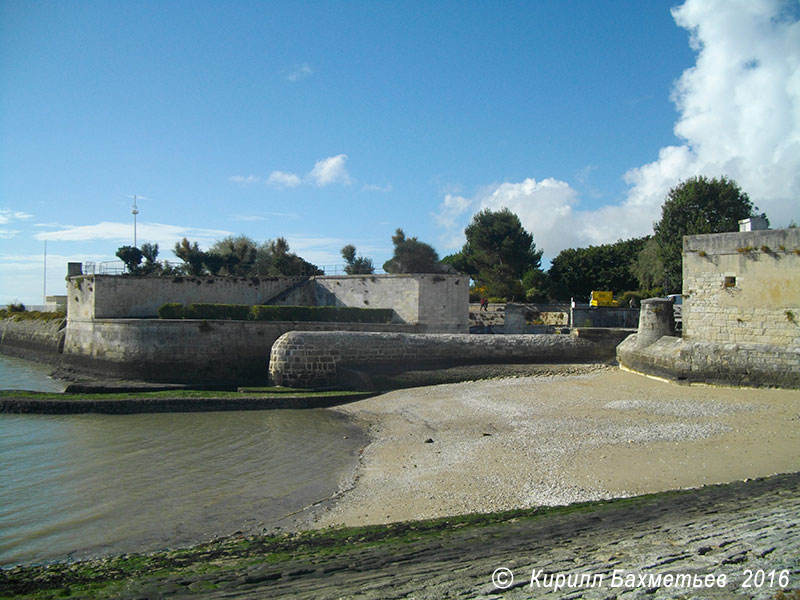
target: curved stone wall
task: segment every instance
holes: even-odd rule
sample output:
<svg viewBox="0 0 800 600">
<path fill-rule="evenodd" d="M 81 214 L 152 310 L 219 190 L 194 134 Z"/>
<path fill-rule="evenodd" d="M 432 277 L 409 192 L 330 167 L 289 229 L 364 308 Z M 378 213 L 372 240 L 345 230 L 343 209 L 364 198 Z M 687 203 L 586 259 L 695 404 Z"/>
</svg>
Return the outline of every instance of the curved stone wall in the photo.
<svg viewBox="0 0 800 600">
<path fill-rule="evenodd" d="M 315 330 L 352 329 L 359 331 L 414 330 L 415 326 L 400 324 L 297 322 L 265 322 L 224 320 L 114 319 L 69 321 L 64 351 L 60 363 L 64 367 L 96 376 L 142 380 L 154 382 L 175 382 L 220 384 L 265 383 L 268 376 L 268 359 L 271 346 L 282 334 L 295 329 Z"/>
<path fill-rule="evenodd" d="M 272 347 L 270 358 L 270 375 L 274 384 L 292 387 L 318 387 L 352 382 L 352 369 L 368 377 L 372 371 L 400 371 L 416 368 L 432 368 L 473 364 L 514 363 L 588 362 L 612 359 L 621 334 L 600 336 L 593 339 L 576 335 L 509 335 L 431 334 L 292 331 L 281 336 Z"/>
<path fill-rule="evenodd" d="M 690 382 L 739 386 L 758 386 L 800 388 L 800 347 L 784 347 L 767 344 L 729 343 L 692 341 L 670 336 L 664 336 L 647 346 L 641 346 L 637 339 L 640 334 L 634 334 L 624 341 L 617 347 L 617 358 L 620 365 L 631 370 L 668 379 Z"/>
</svg>

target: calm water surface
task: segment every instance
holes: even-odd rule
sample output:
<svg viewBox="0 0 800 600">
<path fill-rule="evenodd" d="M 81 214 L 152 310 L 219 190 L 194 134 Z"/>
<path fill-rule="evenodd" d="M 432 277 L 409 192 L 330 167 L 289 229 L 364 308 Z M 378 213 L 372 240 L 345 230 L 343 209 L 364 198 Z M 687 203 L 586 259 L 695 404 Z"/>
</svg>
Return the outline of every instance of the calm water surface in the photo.
<svg viewBox="0 0 800 600">
<path fill-rule="evenodd" d="M 53 367 L 46 365 L 0 354 L 0 389 L 22 389 L 35 391 L 58 392 L 65 390 L 65 383 L 49 377 L 49 373 L 53 371 Z"/>
<path fill-rule="evenodd" d="M 0 415 L 0 565 L 175 547 L 238 531 L 251 533 L 291 524 L 294 512 L 335 492 L 342 477 L 352 472 L 363 437 L 357 429 L 328 410 L 277 410 L 265 411 L 120 415 Z M 7 357 L 0 357 L 0 388 L 9 386 Z"/>
</svg>

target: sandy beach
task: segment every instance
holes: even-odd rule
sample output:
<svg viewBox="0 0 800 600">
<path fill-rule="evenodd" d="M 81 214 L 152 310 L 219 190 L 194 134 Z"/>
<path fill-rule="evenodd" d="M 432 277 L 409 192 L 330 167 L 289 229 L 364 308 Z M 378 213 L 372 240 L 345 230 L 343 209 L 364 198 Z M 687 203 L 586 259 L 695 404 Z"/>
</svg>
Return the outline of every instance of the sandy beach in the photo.
<svg viewBox="0 0 800 600">
<path fill-rule="evenodd" d="M 459 514 L 559 504 L 683 488 L 800 471 L 800 390 L 725 388 L 677 385 L 606 366 L 584 374 L 505 378 L 400 390 L 336 408 L 366 427 L 372 440 L 362 453 L 359 468 L 338 499 L 317 512 L 310 526 L 375 524 Z"/>
</svg>

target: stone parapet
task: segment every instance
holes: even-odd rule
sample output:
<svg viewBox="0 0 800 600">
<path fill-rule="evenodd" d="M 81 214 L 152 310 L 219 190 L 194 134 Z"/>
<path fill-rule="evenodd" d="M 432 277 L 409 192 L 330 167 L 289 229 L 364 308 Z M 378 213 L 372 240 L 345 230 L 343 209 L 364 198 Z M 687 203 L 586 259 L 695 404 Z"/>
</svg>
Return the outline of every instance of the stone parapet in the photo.
<svg viewBox="0 0 800 600">
<path fill-rule="evenodd" d="M 605 335 L 591 340 L 590 336 L 570 335 L 522 335 L 480 336 L 465 334 L 431 334 L 293 331 L 281 336 L 272 347 L 270 358 L 270 377 L 276 385 L 295 387 L 319 387 L 353 382 L 353 370 L 362 375 L 363 384 L 368 386 L 369 374 L 374 371 L 401 371 L 414 368 L 433 369 L 440 367 L 474 364 L 509 363 L 585 362 L 613 359 L 614 348 L 620 339 Z"/>
</svg>

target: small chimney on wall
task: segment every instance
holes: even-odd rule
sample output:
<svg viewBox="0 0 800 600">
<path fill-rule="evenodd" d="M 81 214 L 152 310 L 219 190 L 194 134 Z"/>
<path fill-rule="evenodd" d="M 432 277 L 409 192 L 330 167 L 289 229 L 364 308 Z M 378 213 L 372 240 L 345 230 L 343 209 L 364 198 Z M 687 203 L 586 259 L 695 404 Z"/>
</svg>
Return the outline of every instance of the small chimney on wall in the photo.
<svg viewBox="0 0 800 600">
<path fill-rule="evenodd" d="M 743 232 L 761 230 L 768 230 L 769 228 L 766 218 L 757 216 L 744 219 L 738 221 L 739 225 L 739 231 Z"/>
</svg>

